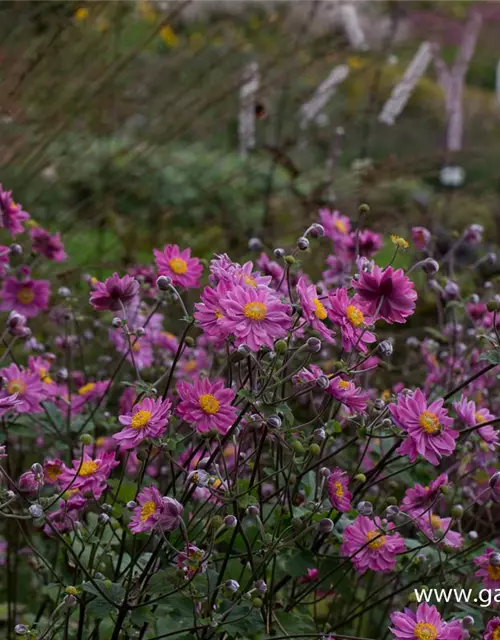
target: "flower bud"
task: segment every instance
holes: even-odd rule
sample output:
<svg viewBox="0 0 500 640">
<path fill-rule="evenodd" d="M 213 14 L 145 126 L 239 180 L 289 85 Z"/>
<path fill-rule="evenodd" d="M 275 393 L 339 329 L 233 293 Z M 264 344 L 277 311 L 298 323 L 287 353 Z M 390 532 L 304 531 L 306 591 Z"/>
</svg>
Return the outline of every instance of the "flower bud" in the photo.
<svg viewBox="0 0 500 640">
<path fill-rule="evenodd" d="M 128 502 L 127 503 L 126 505 L 127 509 L 131 510 L 135 509 L 138 505 L 136 501 L 132 500 Z"/>
<path fill-rule="evenodd" d="M 64 599 L 64 604 L 70 608 L 72 608 L 76 606 L 78 601 L 77 602 L 77 598 L 73 595 L 66 595 Z"/>
<path fill-rule="evenodd" d="M 225 582 L 224 585 L 225 590 L 229 592 L 230 593 L 236 593 L 239 589 L 240 585 L 239 584 L 236 580 L 230 579 Z"/>
<path fill-rule="evenodd" d="M 353 478 L 356 480 L 362 483 L 365 483 L 367 479 L 365 474 L 361 473 L 359 473 Z"/>
<path fill-rule="evenodd" d="M 314 443 L 309 446 L 309 451 L 312 456 L 316 456 L 320 453 L 321 449 L 319 445 L 315 443 Z"/>
<path fill-rule="evenodd" d="M 451 515 L 456 518 L 460 518 L 463 516 L 464 510 L 463 506 L 459 504 L 452 506 L 451 513 Z"/>
<path fill-rule="evenodd" d="M 285 255 L 286 253 L 284 249 L 280 248 L 275 248 L 277 249 L 274 249 L 273 253 L 276 259 L 282 259 Z"/>
<path fill-rule="evenodd" d="M 474 619 L 472 616 L 468 615 L 463 618 L 462 619 L 462 623 L 463 627 L 467 629 L 472 627 L 474 624 Z"/>
<path fill-rule="evenodd" d="M 334 524 L 332 520 L 328 518 L 323 518 L 319 523 L 319 528 L 320 532 L 324 534 L 328 534 L 332 532 L 334 528 Z"/>
<path fill-rule="evenodd" d="M 227 515 L 224 519 L 224 524 L 227 528 L 232 529 L 236 527 L 237 525 L 237 518 L 233 515 Z"/>
<path fill-rule="evenodd" d="M 39 476 L 43 474 L 43 466 L 38 463 L 34 463 L 31 467 L 32 472 L 36 475 Z"/>
<path fill-rule="evenodd" d="M 310 245 L 309 240 L 305 237 L 301 236 L 303 237 L 298 238 L 297 242 L 297 246 L 299 250 L 304 251 L 308 249 Z"/>
<path fill-rule="evenodd" d="M 326 437 L 326 433 L 324 429 L 323 428 L 319 428 L 315 430 L 314 429 L 313 435 L 314 439 L 319 442 L 325 441 Z"/>
<path fill-rule="evenodd" d="M 29 628 L 25 625 L 23 624 L 17 624 L 14 629 L 15 634 L 18 636 L 25 636 L 28 632 Z"/>
<path fill-rule="evenodd" d="M 261 608 L 263 604 L 263 602 L 261 598 L 260 598 L 257 597 L 252 599 L 252 606 L 255 608 Z"/>
<path fill-rule="evenodd" d="M 315 337 L 311 337 L 307 340 L 306 345 L 308 349 L 311 353 L 318 353 L 321 349 L 322 345 L 321 340 Z"/>
<path fill-rule="evenodd" d="M 114 317 L 111 323 L 112 327 L 116 329 L 120 328 L 122 325 L 123 324 L 121 318 L 117 317 Z"/>
<path fill-rule="evenodd" d="M 428 275 L 435 275 L 439 270 L 439 265 L 437 261 L 431 258 L 428 258 L 423 261 L 422 266 L 422 270 Z"/>
<path fill-rule="evenodd" d="M 500 309 L 500 305 L 498 301 L 494 299 L 492 299 L 488 301 L 486 305 L 489 312 L 494 312 L 499 310 Z"/>
<path fill-rule="evenodd" d="M 38 504 L 33 504 L 29 507 L 28 511 L 32 518 L 37 519 L 42 518 L 44 514 L 43 508 Z"/>
<path fill-rule="evenodd" d="M 330 381 L 327 376 L 323 375 L 316 380 L 316 386 L 321 389 L 324 390 L 328 388 L 330 384 Z"/>
<path fill-rule="evenodd" d="M 472 530 L 468 532 L 468 537 L 472 540 L 476 540 L 478 539 L 478 535 L 477 531 L 473 530 Z"/>
<path fill-rule="evenodd" d="M 260 512 L 259 506 L 255 505 L 250 505 L 246 510 L 246 515 L 250 517 L 254 517 L 259 516 Z"/>
<path fill-rule="evenodd" d="M 274 344 L 274 348 L 276 352 L 276 353 L 280 354 L 285 353 L 288 347 L 287 343 L 285 340 L 281 339 Z"/>
<path fill-rule="evenodd" d="M 162 275 L 157 278 L 156 283 L 157 288 L 161 291 L 165 291 L 169 289 L 172 284 L 172 280 L 171 278 L 167 276 Z"/>
<path fill-rule="evenodd" d="M 99 513 L 98 520 L 99 524 L 104 525 L 105 525 L 110 522 L 110 517 L 109 515 L 105 513 L 101 513 L 100 515 Z"/>
<path fill-rule="evenodd" d="M 372 515 L 373 511 L 373 505 L 369 502 L 365 501 L 363 501 L 357 504 L 357 510 L 361 516 L 368 516 Z"/>
<path fill-rule="evenodd" d="M 374 408 L 378 411 L 382 411 L 385 407 L 385 401 L 381 399 L 376 399 L 374 403 Z"/>
<path fill-rule="evenodd" d="M 303 454 L 305 451 L 304 447 L 300 441 L 298 440 L 293 440 L 291 444 L 292 449 L 298 454 Z"/>
<path fill-rule="evenodd" d="M 275 414 L 273 414 L 268 417 L 266 424 L 267 424 L 268 428 L 273 429 L 278 429 L 282 426 L 282 422 L 279 416 Z"/>
<path fill-rule="evenodd" d="M 393 351 L 393 345 L 391 341 L 389 340 L 384 340 L 379 343 L 378 348 L 381 353 L 384 357 L 388 357 L 392 355 Z"/>
<path fill-rule="evenodd" d="M 248 247 L 250 251 L 258 251 L 262 249 L 263 247 L 262 241 L 258 238 L 254 237 L 249 239 L 248 243 Z"/>
<path fill-rule="evenodd" d="M 82 434 L 80 437 L 80 441 L 83 445 L 88 446 L 89 446 L 93 444 L 93 438 L 90 434 L 86 433 L 88 434 Z"/>
<path fill-rule="evenodd" d="M 267 593 L 267 585 L 265 581 L 261 579 L 258 579 L 254 584 L 254 586 L 258 593 L 263 594 Z"/>
<path fill-rule="evenodd" d="M 385 512 L 385 516 L 389 521 L 394 520 L 398 516 L 400 512 L 399 508 L 395 505 L 391 505 L 386 508 Z"/>
<path fill-rule="evenodd" d="M 316 238 L 323 237 L 325 234 L 324 227 L 320 224 L 318 223 L 314 223 L 310 228 L 309 233 L 312 238 Z"/>
<path fill-rule="evenodd" d="M 23 251 L 23 249 L 21 245 L 17 243 L 12 243 L 9 247 L 9 252 L 12 257 L 17 257 L 22 255 Z"/>
<path fill-rule="evenodd" d="M 490 555 L 488 560 L 490 565 L 495 566 L 500 566 L 500 553 L 494 553 Z"/>
<path fill-rule="evenodd" d="M 286 255 L 284 259 L 287 264 L 292 265 L 296 263 L 296 261 L 293 255 Z"/>
<path fill-rule="evenodd" d="M 241 344 L 238 348 L 237 350 L 240 355 L 248 356 L 251 352 L 250 348 L 245 344 Z"/>
</svg>

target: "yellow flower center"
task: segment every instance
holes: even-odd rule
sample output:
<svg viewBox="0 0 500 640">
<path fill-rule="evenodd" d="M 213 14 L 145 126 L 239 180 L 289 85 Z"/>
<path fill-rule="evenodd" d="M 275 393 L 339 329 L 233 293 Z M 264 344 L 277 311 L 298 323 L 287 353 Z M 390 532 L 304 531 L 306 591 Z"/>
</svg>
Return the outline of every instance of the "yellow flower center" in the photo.
<svg viewBox="0 0 500 640">
<path fill-rule="evenodd" d="M 244 307 L 244 315 L 248 318 L 253 321 L 260 321 L 265 319 L 267 313 L 267 309 L 264 303 L 258 302 L 248 302 Z"/>
<path fill-rule="evenodd" d="M 338 481 L 334 483 L 335 490 L 335 494 L 338 498 L 342 498 L 344 495 L 344 490 L 342 485 L 341 482 Z"/>
<path fill-rule="evenodd" d="M 132 345 L 132 351 L 136 353 L 140 351 L 141 349 L 141 344 L 138 339 Z"/>
<path fill-rule="evenodd" d="M 99 465 L 97 462 L 93 461 L 84 461 L 81 466 L 80 470 L 78 474 L 80 476 L 88 476 L 93 474 L 98 469 Z"/>
<path fill-rule="evenodd" d="M 16 297 L 17 301 L 22 304 L 27 305 L 31 303 L 35 297 L 34 291 L 29 287 L 23 287 L 17 292 Z"/>
<path fill-rule="evenodd" d="M 188 360 L 184 365 L 184 370 L 185 372 L 189 372 L 194 371 L 197 367 L 197 361 L 195 360 Z"/>
<path fill-rule="evenodd" d="M 422 622 L 418 622 L 414 628 L 414 633 L 415 637 L 419 640 L 436 640 L 438 633 L 436 628 L 433 624 Z"/>
<path fill-rule="evenodd" d="M 243 278 L 244 282 L 248 285 L 254 288 L 257 286 L 257 282 L 256 281 L 252 276 L 246 275 Z"/>
<path fill-rule="evenodd" d="M 369 542 L 368 547 L 375 549 L 380 549 L 384 545 L 386 541 L 386 537 L 377 530 L 371 530 L 366 533 L 367 540 L 372 542 Z"/>
<path fill-rule="evenodd" d="M 199 404 L 201 408 L 206 414 L 213 415 L 217 413 L 220 407 L 220 403 L 214 395 L 210 394 L 204 394 L 199 397 Z"/>
<path fill-rule="evenodd" d="M 56 481 L 59 476 L 62 472 L 62 470 L 60 466 L 56 465 L 51 465 L 47 467 L 46 466 L 45 472 L 48 477 L 51 481 Z"/>
<path fill-rule="evenodd" d="M 46 368 L 42 367 L 38 371 L 41 381 L 46 384 L 51 384 L 53 381 L 51 377 L 46 374 L 48 373 Z"/>
<path fill-rule="evenodd" d="M 432 515 L 430 519 L 431 521 L 431 525 L 433 529 L 440 529 L 441 527 L 441 519 L 440 517 L 436 515 Z"/>
<path fill-rule="evenodd" d="M 188 268 L 186 261 L 179 257 L 175 257 L 177 258 L 172 258 L 169 262 L 170 269 L 177 275 L 182 275 L 186 273 Z"/>
<path fill-rule="evenodd" d="M 85 395 L 91 392 L 95 387 L 95 383 L 87 383 L 87 384 L 83 386 L 78 390 L 78 394 L 81 395 Z"/>
<path fill-rule="evenodd" d="M 156 512 L 156 504 L 152 501 L 146 501 L 142 507 L 140 517 L 141 521 L 145 521 L 152 515 Z"/>
<path fill-rule="evenodd" d="M 500 640 L 500 627 L 498 627 L 494 630 L 492 640 Z"/>
<path fill-rule="evenodd" d="M 131 422 L 131 427 L 138 430 L 146 427 L 152 415 L 151 412 L 144 410 L 138 410 L 133 416 Z"/>
<path fill-rule="evenodd" d="M 8 382 L 7 386 L 7 390 L 10 395 L 17 393 L 20 397 L 24 394 L 26 390 L 26 383 L 20 378 L 14 378 Z"/>
<path fill-rule="evenodd" d="M 480 424 L 486 421 L 482 414 L 480 412 L 476 412 L 475 415 L 476 424 Z"/>
<path fill-rule="evenodd" d="M 215 313 L 215 317 L 218 319 L 223 317 L 223 313 L 219 310 L 216 310 Z"/>
<path fill-rule="evenodd" d="M 438 417 L 434 412 L 425 411 L 420 414 L 419 423 L 426 433 L 431 434 L 437 434 L 440 430 L 440 425 Z"/>
<path fill-rule="evenodd" d="M 315 314 L 317 318 L 321 320 L 325 320 L 327 317 L 327 313 L 324 306 L 320 301 L 320 300 L 316 298 L 312 300 L 315 307 Z"/>
<path fill-rule="evenodd" d="M 348 381 L 341 379 L 338 382 L 338 386 L 339 388 L 344 390 L 348 389 L 350 384 Z"/>
<path fill-rule="evenodd" d="M 487 568 L 488 575 L 490 579 L 495 580 L 500 580 L 500 566 L 497 566 L 489 564 Z M 500 633 L 500 629 L 499 627 L 499 631 Z"/>
<path fill-rule="evenodd" d="M 334 226 L 339 232 L 343 234 L 347 233 L 347 227 L 345 223 L 342 220 L 338 219 L 334 221 Z"/>
<path fill-rule="evenodd" d="M 358 327 L 364 323 L 364 316 L 360 309 L 354 305 L 349 305 L 346 309 L 346 314 L 349 321 L 354 327 Z"/>
</svg>

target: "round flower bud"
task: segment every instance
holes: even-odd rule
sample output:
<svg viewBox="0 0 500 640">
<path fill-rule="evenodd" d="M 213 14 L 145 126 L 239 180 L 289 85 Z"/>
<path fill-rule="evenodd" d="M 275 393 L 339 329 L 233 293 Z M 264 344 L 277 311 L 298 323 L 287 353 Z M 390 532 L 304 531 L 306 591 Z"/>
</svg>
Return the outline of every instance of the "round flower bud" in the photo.
<svg viewBox="0 0 500 640">
<path fill-rule="evenodd" d="M 494 312 L 499 310 L 500 309 L 500 305 L 498 301 L 494 299 L 487 301 L 487 310 L 490 312 Z"/>
<path fill-rule="evenodd" d="M 23 636 L 27 634 L 29 629 L 26 625 L 22 624 L 17 624 L 14 629 L 16 635 L 19 636 Z"/>
<path fill-rule="evenodd" d="M 5 495 L 6 499 L 8 500 L 12 500 L 17 497 L 17 495 L 14 491 L 10 490 L 8 490 Z"/>
<path fill-rule="evenodd" d="M 92 435 L 88 434 L 82 434 L 80 437 L 80 441 L 83 445 L 88 446 L 92 445 L 93 441 L 93 439 Z"/>
<path fill-rule="evenodd" d="M 385 513 L 385 517 L 389 520 L 394 520 L 398 516 L 400 512 L 399 508 L 395 505 L 391 505 L 386 508 Z"/>
<path fill-rule="evenodd" d="M 369 502 L 365 501 L 363 501 L 359 503 L 358 502 L 357 509 L 361 516 L 370 516 L 373 512 L 373 505 Z"/>
<path fill-rule="evenodd" d="M 314 429 L 313 435 L 314 439 L 320 442 L 324 441 L 326 438 L 326 433 L 324 429 L 323 428 L 319 428 L 315 430 Z"/>
<path fill-rule="evenodd" d="M 65 588 L 65 593 L 69 595 L 74 595 L 74 596 L 78 595 L 78 590 L 75 586 L 71 585 L 70 585 Z"/>
<path fill-rule="evenodd" d="M 319 472 L 320 476 L 324 478 L 327 478 L 330 474 L 330 470 L 326 467 L 322 467 Z"/>
<path fill-rule="evenodd" d="M 69 288 L 65 287 L 60 287 L 58 290 L 58 295 L 63 298 L 67 298 L 71 296 L 71 292 Z"/>
<path fill-rule="evenodd" d="M 493 252 L 489 252 L 487 255 L 487 259 L 488 263 L 493 264 L 495 264 L 497 261 L 497 254 Z"/>
<path fill-rule="evenodd" d="M 489 556 L 489 564 L 493 566 L 500 566 L 500 553 L 493 553 L 493 554 Z"/>
<path fill-rule="evenodd" d="M 316 456 L 320 453 L 321 449 L 319 445 L 315 443 L 314 443 L 309 446 L 309 451 L 312 456 Z"/>
<path fill-rule="evenodd" d="M 12 257 L 17 257 L 22 255 L 23 251 L 23 249 L 21 245 L 17 243 L 14 243 L 9 246 L 9 252 Z"/>
<path fill-rule="evenodd" d="M 327 376 L 323 375 L 316 380 L 316 386 L 321 389 L 324 390 L 328 388 L 330 384 L 330 381 Z"/>
<path fill-rule="evenodd" d="M 374 403 L 374 408 L 378 411 L 382 411 L 385 407 L 385 401 L 381 399 L 377 399 Z"/>
<path fill-rule="evenodd" d="M 114 317 L 111 323 L 113 328 L 117 329 L 121 327 L 123 323 L 122 322 L 121 318 L 117 317 Z"/>
<path fill-rule="evenodd" d="M 259 516 L 260 512 L 260 510 L 258 506 L 256 505 L 250 505 L 246 510 L 246 514 L 251 517 L 254 517 Z"/>
<path fill-rule="evenodd" d="M 439 270 L 439 265 L 437 261 L 431 258 L 428 258 L 423 261 L 422 266 L 423 271 L 428 275 L 432 275 L 436 274 Z"/>
<path fill-rule="evenodd" d="M 258 579 L 254 584 L 254 586 L 258 593 L 263 594 L 267 593 L 267 585 L 265 581 L 261 579 Z"/>
<path fill-rule="evenodd" d="M 250 348 L 245 344 L 241 344 L 238 348 L 237 350 L 240 355 L 248 356 L 251 352 Z"/>
<path fill-rule="evenodd" d="M 132 500 L 128 502 L 127 503 L 126 505 L 127 509 L 131 510 L 135 509 L 138 505 L 136 501 Z"/>
<path fill-rule="evenodd" d="M 104 502 L 101 506 L 102 511 L 106 513 L 110 513 L 113 509 L 113 506 L 109 504 L 105 503 Z"/>
<path fill-rule="evenodd" d="M 258 238 L 254 237 L 249 239 L 248 243 L 248 247 L 250 251 L 258 251 L 262 249 L 263 247 L 262 241 Z"/>
<path fill-rule="evenodd" d="M 261 598 L 256 597 L 252 599 L 252 606 L 255 608 L 261 608 L 263 604 L 263 602 Z"/>
<path fill-rule="evenodd" d="M 39 464 L 41 463 L 35 463 L 31 466 L 31 470 L 35 475 L 39 476 L 43 474 L 43 469 L 42 465 Z"/>
<path fill-rule="evenodd" d="M 458 504 L 452 507 L 451 511 L 451 515 L 456 518 L 460 518 L 463 516 L 464 510 L 463 506 Z"/>
<path fill-rule="evenodd" d="M 297 242 L 297 246 L 299 250 L 304 251 L 308 249 L 310 245 L 310 244 L 309 240 L 305 237 L 303 236 L 298 238 Z"/>
<path fill-rule="evenodd" d="M 276 259 L 282 259 L 285 255 L 286 253 L 284 249 L 280 248 L 275 248 L 277 249 L 274 249 L 273 253 Z"/>
<path fill-rule="evenodd" d="M 162 275 L 157 278 L 156 283 L 157 288 L 161 291 L 165 291 L 169 289 L 172 284 L 172 280 L 170 277 Z"/>
<path fill-rule="evenodd" d="M 236 527 L 237 525 L 237 518 L 233 515 L 227 515 L 224 519 L 224 524 L 227 528 L 232 529 Z"/>
<path fill-rule="evenodd" d="M 286 263 L 290 265 L 294 265 L 296 262 L 296 261 L 293 255 L 286 255 L 284 259 Z"/>
<path fill-rule="evenodd" d="M 285 340 L 281 339 L 276 342 L 274 346 L 276 353 L 280 354 L 285 353 L 288 347 L 287 343 Z"/>
<path fill-rule="evenodd" d="M 317 353 L 321 350 L 322 346 L 321 340 L 315 337 L 311 337 L 307 340 L 306 345 L 308 349 L 311 353 Z"/>
<path fill-rule="evenodd" d="M 100 515 L 99 513 L 98 520 L 99 524 L 103 525 L 107 524 L 110 520 L 110 519 L 109 515 L 105 513 L 101 513 Z"/>
<path fill-rule="evenodd" d="M 310 228 L 309 233 L 312 238 L 316 238 L 323 237 L 325 234 L 324 227 L 320 224 L 318 223 L 314 223 Z"/>
<path fill-rule="evenodd" d="M 393 345 L 391 341 L 389 340 L 384 340 L 379 343 L 378 348 L 382 355 L 386 357 L 388 357 L 392 355 L 393 351 Z"/>
<path fill-rule="evenodd" d="M 366 474 L 360 473 L 353 478 L 356 480 L 360 482 L 365 483 L 367 479 L 365 475 Z"/>
<path fill-rule="evenodd" d="M 73 595 L 66 595 L 64 599 L 64 603 L 67 607 L 72 608 L 76 606 L 78 601 L 77 602 L 77 598 Z"/>
<path fill-rule="evenodd" d="M 471 540 L 476 540 L 478 539 L 478 535 L 477 531 L 473 530 L 472 530 L 470 531 L 469 531 L 468 535 Z"/>
<path fill-rule="evenodd" d="M 305 452 L 304 446 L 302 444 L 299 440 L 294 440 L 291 444 L 291 445 L 293 449 L 297 454 L 301 454 Z"/>
<path fill-rule="evenodd" d="M 240 585 L 239 584 L 236 580 L 230 579 L 225 582 L 224 585 L 225 590 L 229 592 L 230 593 L 236 593 L 239 589 Z"/>
<path fill-rule="evenodd" d="M 42 518 L 44 514 L 43 508 L 38 504 L 33 504 L 28 508 L 29 513 L 32 518 L 37 519 Z"/>
<path fill-rule="evenodd" d="M 144 328 L 140 327 L 136 329 L 135 333 L 137 337 L 142 337 L 144 336 L 146 332 Z"/>
<path fill-rule="evenodd" d="M 332 532 L 334 528 L 334 524 L 332 520 L 328 518 L 323 518 L 319 523 L 319 528 L 320 532 L 324 534 L 328 534 Z"/>
<path fill-rule="evenodd" d="M 282 426 L 282 422 L 279 416 L 275 414 L 273 414 L 268 417 L 266 424 L 267 424 L 268 428 L 273 429 L 278 429 Z"/>
<path fill-rule="evenodd" d="M 462 619 L 462 623 L 465 629 L 466 628 L 467 629 L 472 627 L 474 624 L 474 619 L 472 616 L 468 615 L 463 618 Z"/>
</svg>

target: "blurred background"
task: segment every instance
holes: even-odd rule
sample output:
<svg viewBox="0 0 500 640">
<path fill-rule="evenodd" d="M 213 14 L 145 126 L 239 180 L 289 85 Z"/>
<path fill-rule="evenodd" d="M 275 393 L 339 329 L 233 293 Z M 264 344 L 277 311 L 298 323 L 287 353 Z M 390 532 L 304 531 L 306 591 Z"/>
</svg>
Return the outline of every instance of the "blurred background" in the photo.
<svg viewBox="0 0 500 640">
<path fill-rule="evenodd" d="M 426 225 L 439 235 L 445 252 L 450 230 L 475 222 L 485 225 L 490 242 L 500 240 L 500 3 L 456 1 L 259 2 L 180 0 L 173 2 L 67 2 L 55 1 L 0 2 L 0 181 L 36 220 L 52 231 L 60 230 L 75 264 L 90 270 L 120 269 L 133 262 L 151 262 L 151 249 L 169 241 L 191 247 L 199 257 L 228 250 L 236 259 L 246 251 L 248 237 L 258 236 L 271 248 L 294 240 L 322 207 L 337 209 L 356 220 L 359 203 L 370 203 L 370 228 L 407 236 L 412 225 Z"/>
</svg>

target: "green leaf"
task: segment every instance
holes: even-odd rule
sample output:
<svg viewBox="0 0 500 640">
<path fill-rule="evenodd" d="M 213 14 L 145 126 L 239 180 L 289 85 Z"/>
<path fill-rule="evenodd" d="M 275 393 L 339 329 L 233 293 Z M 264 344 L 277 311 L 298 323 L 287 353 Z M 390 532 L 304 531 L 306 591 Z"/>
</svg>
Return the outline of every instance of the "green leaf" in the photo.
<svg viewBox="0 0 500 640">
<path fill-rule="evenodd" d="M 99 620 L 108 616 L 116 609 L 102 597 L 97 597 L 87 604 L 87 611 Z"/>
<path fill-rule="evenodd" d="M 491 350 L 485 353 L 484 353 L 480 356 L 480 360 L 485 360 L 492 364 L 500 364 L 500 351 L 496 350 Z"/>
</svg>

